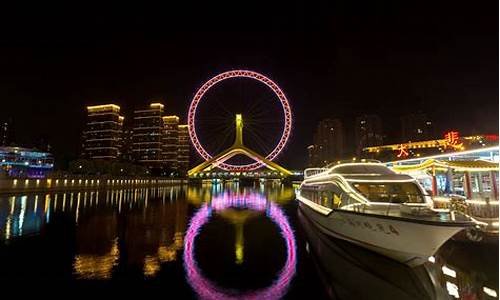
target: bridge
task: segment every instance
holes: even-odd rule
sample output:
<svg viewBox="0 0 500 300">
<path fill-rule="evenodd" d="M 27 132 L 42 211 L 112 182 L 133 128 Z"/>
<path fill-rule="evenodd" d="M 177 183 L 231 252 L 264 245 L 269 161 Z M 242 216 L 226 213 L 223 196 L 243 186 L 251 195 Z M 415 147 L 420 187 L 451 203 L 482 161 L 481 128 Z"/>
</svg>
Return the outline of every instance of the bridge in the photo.
<svg viewBox="0 0 500 300">
<path fill-rule="evenodd" d="M 293 172 L 266 158 L 245 146 L 243 143 L 243 119 L 241 114 L 236 114 L 235 124 L 236 128 L 235 140 L 232 146 L 188 171 L 188 178 L 207 179 L 212 179 L 219 178 L 223 179 L 238 178 L 243 178 L 258 179 L 262 178 L 267 179 L 279 179 L 291 176 L 301 176 L 301 172 Z M 243 155 L 248 157 L 255 161 L 260 163 L 266 167 L 270 171 L 241 171 L 223 170 L 219 167 L 222 163 L 237 155 Z"/>
</svg>

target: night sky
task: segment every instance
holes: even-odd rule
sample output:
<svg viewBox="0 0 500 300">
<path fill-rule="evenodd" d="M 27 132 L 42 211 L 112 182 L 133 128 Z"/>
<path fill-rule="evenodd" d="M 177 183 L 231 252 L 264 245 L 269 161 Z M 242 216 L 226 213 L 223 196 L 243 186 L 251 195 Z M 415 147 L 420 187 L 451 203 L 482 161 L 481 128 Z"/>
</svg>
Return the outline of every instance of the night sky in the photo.
<svg viewBox="0 0 500 300">
<path fill-rule="evenodd" d="M 56 167 L 78 156 L 80 135 L 84 125 L 86 105 L 113 102 L 119 104 L 129 117 L 133 110 L 149 103 L 151 99 L 162 98 L 168 114 L 177 114 L 185 121 L 190 100 L 197 88 L 211 77 L 226 70 L 244 68 L 263 73 L 277 82 L 290 99 L 294 115 L 293 135 L 280 161 L 292 168 L 303 167 L 306 161 L 306 146 L 311 143 L 314 130 L 319 119 L 339 117 L 344 121 L 350 143 L 353 135 L 354 116 L 364 113 L 376 113 L 382 117 L 387 142 L 397 142 L 400 137 L 400 115 L 419 110 L 426 113 L 436 122 L 438 135 L 449 129 L 459 130 L 463 134 L 498 133 L 498 43 L 498 1 L 470 1 L 461 3 L 456 1 L 415 1 L 413 6 L 401 6 L 408 1 L 389 2 L 367 5 L 350 1 L 320 1 L 246 2 L 234 1 L 230 3 L 214 5 L 212 0 L 202 4 L 191 4 L 142 7 L 121 5 L 108 7 L 73 4 L 67 7 L 30 7 L 2 9 L 0 20 L 0 120 L 13 120 L 14 139 L 19 145 L 36 146 L 42 139 L 49 142 L 56 157 Z"/>
</svg>

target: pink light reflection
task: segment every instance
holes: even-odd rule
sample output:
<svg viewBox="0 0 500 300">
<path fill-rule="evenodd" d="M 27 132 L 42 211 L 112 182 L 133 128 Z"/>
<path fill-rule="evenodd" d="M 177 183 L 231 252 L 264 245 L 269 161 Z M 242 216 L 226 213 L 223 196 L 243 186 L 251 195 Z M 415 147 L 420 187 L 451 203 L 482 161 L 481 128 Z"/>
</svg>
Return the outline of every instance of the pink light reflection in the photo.
<svg viewBox="0 0 500 300">
<path fill-rule="evenodd" d="M 269 201 L 262 195 L 254 192 L 237 194 L 239 193 L 227 191 L 214 197 L 211 202 L 210 207 L 207 203 L 201 207 L 191 219 L 190 224 L 185 237 L 185 243 L 183 260 L 188 282 L 200 297 L 205 299 L 278 299 L 284 296 L 295 273 L 296 259 L 296 244 L 293 232 L 283 211 L 274 203 Z M 266 211 L 270 219 L 280 228 L 281 234 L 286 242 L 287 254 L 287 259 L 285 264 L 279 273 L 278 279 L 274 281 L 271 286 L 261 289 L 241 294 L 226 290 L 218 286 L 203 276 L 202 272 L 198 267 L 194 257 L 194 241 L 200 230 L 203 225 L 208 222 L 210 215 L 210 209 L 216 210 L 223 210 L 232 207 L 243 208 L 260 211 Z"/>
</svg>

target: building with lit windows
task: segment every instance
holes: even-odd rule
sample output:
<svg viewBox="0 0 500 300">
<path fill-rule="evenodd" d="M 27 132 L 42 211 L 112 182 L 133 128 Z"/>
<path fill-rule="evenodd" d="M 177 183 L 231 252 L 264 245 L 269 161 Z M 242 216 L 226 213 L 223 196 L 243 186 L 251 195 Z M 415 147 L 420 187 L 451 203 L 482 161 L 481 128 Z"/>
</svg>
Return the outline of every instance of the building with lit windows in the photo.
<svg viewBox="0 0 500 300">
<path fill-rule="evenodd" d="M 318 151 L 316 151 L 316 146 L 314 145 L 310 145 L 307 147 L 308 155 L 308 167 L 314 167 L 316 162 L 318 162 L 319 161 L 317 155 L 318 155 Z"/>
<path fill-rule="evenodd" d="M 174 115 L 170 116 L 164 116 L 163 121 L 165 133 L 163 139 L 163 157 L 166 167 L 172 169 L 178 169 L 179 138 L 178 130 L 179 122 L 179 117 Z"/>
<path fill-rule="evenodd" d="M 401 117 L 402 141 L 408 142 L 409 141 L 420 141 L 433 139 L 436 137 L 435 134 L 434 124 L 426 114 L 421 112 L 419 113 L 411 114 Z"/>
<path fill-rule="evenodd" d="M 133 119 L 134 123 L 133 128 L 133 149 L 135 161 L 151 168 L 160 168 L 164 166 L 163 147 L 165 128 L 164 130 L 163 119 L 164 105 L 160 103 L 151 103 L 148 108 L 140 110 L 135 110 Z"/>
<path fill-rule="evenodd" d="M 120 155 L 122 139 L 122 132 L 124 117 L 120 115 L 120 106 L 113 104 L 103 104 L 105 105 L 87 106 L 87 122 L 86 127 L 83 133 L 83 146 L 82 157 L 90 159 L 117 159 Z"/>
<path fill-rule="evenodd" d="M 309 146 L 308 149 L 313 152 L 308 155 L 314 160 L 309 162 L 309 166 L 323 166 L 342 158 L 344 147 L 344 132 L 342 122 L 338 119 L 324 119 L 319 123 L 313 138 L 314 142 L 313 147 Z"/>
<path fill-rule="evenodd" d="M 124 126 L 123 130 L 122 139 L 121 160 L 125 161 L 130 162 L 134 161 L 135 158 L 133 150 L 133 132 L 134 132 L 132 128 L 128 126 Z"/>
<path fill-rule="evenodd" d="M 371 146 L 375 146 L 382 145 L 383 143 L 382 125 L 381 118 L 377 115 L 363 115 L 356 118 L 355 123 L 355 135 L 356 155 L 359 156 L 362 154 L 364 148 Z"/>
<path fill-rule="evenodd" d="M 457 131 L 446 132 L 442 139 L 438 139 L 406 142 L 398 144 L 393 144 L 367 147 L 363 149 L 363 157 L 375 159 L 382 161 L 391 161 L 407 159 L 424 157 L 432 155 L 436 155 L 459 151 L 476 149 L 493 146 L 498 146 L 499 135 L 491 134 L 468 136 L 462 137 Z"/>
<path fill-rule="evenodd" d="M 9 140 L 9 123 L 5 121 L 0 124 L 0 146 L 7 146 L 10 141 Z"/>
<path fill-rule="evenodd" d="M 49 172 L 53 170 L 54 164 L 54 160 L 51 153 L 39 151 L 32 149 L 17 147 L 0 147 L 0 168 L 8 177 L 33 178 L 45 178 Z"/>
<path fill-rule="evenodd" d="M 178 125 L 178 144 L 179 142 L 178 151 L 178 168 L 180 172 L 185 173 L 189 169 L 190 155 L 190 139 L 189 134 L 188 125 Z"/>
</svg>

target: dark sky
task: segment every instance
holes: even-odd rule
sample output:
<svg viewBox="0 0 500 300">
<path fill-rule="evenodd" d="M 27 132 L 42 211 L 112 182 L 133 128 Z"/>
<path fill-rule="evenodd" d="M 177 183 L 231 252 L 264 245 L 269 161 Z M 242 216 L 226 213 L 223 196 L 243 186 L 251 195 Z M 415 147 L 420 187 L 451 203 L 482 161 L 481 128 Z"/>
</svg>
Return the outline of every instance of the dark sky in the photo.
<svg viewBox="0 0 500 300">
<path fill-rule="evenodd" d="M 301 167 L 306 161 L 306 146 L 312 142 L 312 134 L 319 119 L 329 117 L 342 117 L 350 137 L 355 115 L 366 113 L 378 113 L 383 117 L 383 125 L 388 141 L 397 141 L 400 134 L 399 115 L 418 110 L 428 113 L 437 125 L 439 134 L 448 129 L 458 129 L 464 134 L 498 132 L 498 1 L 414 1 L 412 7 L 405 1 L 364 4 L 351 1 L 287 1 L 277 2 L 233 1 L 222 5 L 207 1 L 203 5 L 185 0 L 183 5 L 145 6 L 94 6 L 72 3 L 71 7 L 57 7 L 3 8 L 0 17 L 0 120 L 12 119 L 16 142 L 33 147 L 41 138 L 49 141 L 59 164 L 78 155 L 80 136 L 85 117 L 85 105 L 112 102 L 120 104 L 128 116 L 134 108 L 144 106 L 153 98 L 163 98 L 168 113 L 177 114 L 185 120 L 188 105 L 195 91 L 203 82 L 220 72 L 231 69 L 244 68 L 258 71 L 275 80 L 284 90 L 291 102 L 295 120 L 293 135 L 280 161 L 292 167 Z"/>
</svg>

